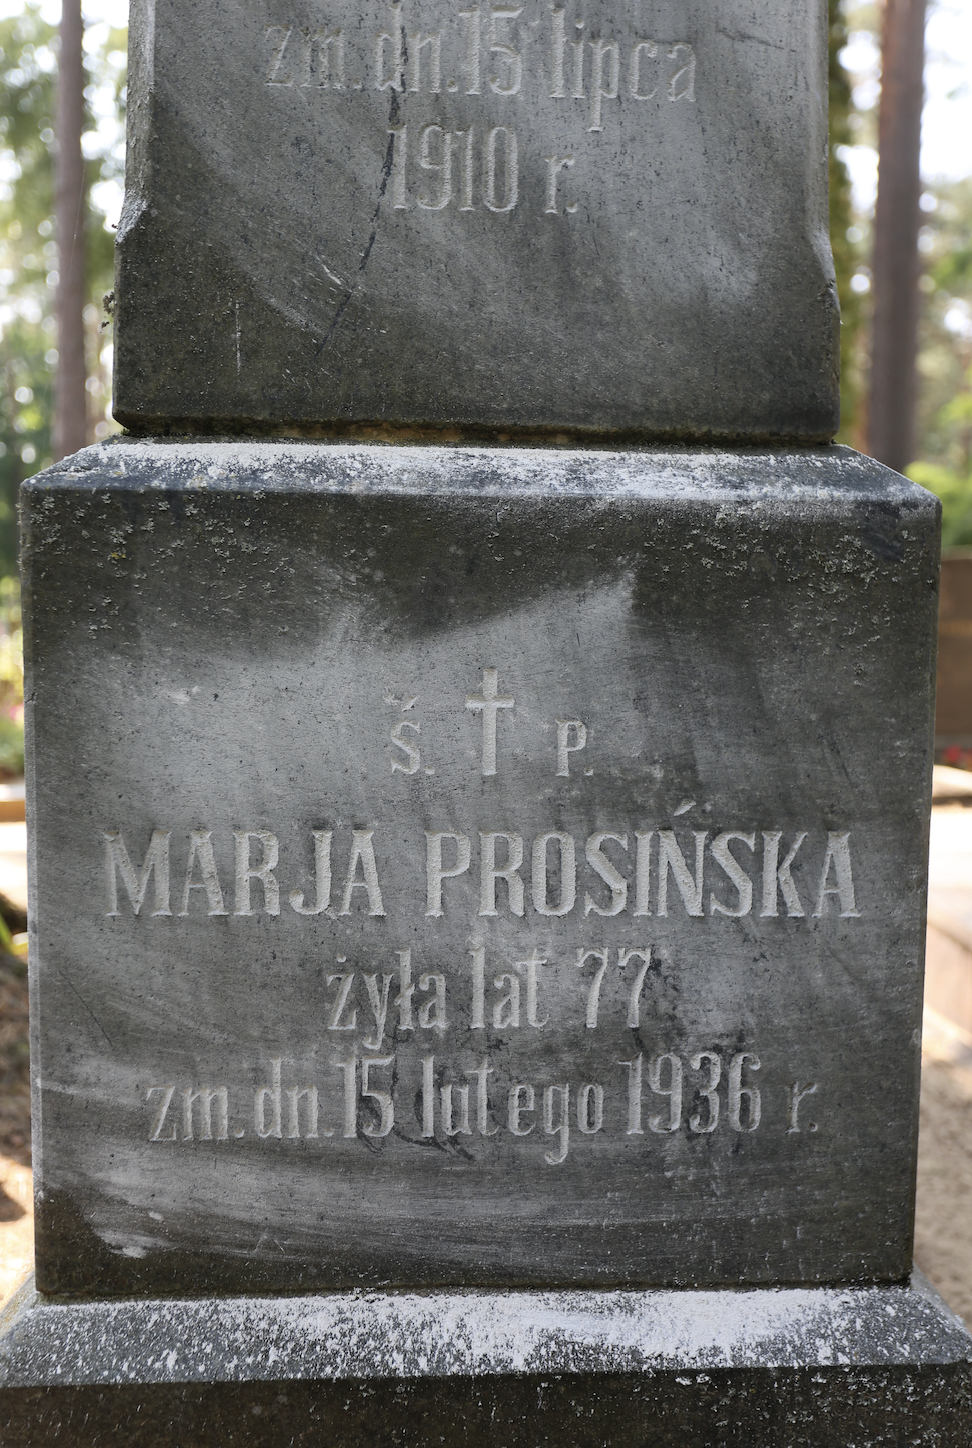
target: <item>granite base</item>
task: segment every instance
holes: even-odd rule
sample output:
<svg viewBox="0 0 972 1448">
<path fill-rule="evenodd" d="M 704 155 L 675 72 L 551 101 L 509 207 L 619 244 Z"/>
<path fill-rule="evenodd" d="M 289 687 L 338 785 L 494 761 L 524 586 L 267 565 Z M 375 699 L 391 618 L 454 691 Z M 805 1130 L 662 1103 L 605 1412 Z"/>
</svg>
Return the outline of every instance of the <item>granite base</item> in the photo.
<svg viewBox="0 0 972 1448">
<path fill-rule="evenodd" d="M 288 1298 L 161 1299 L 63 1303 L 40 1296 L 29 1281 L 0 1317 L 0 1440 L 5 1445 L 96 1445 L 275 1445 L 528 1444 L 613 1445 L 786 1445 L 967 1445 L 972 1438 L 972 1337 L 918 1273 L 908 1286 L 735 1291 L 350 1293 Z"/>
</svg>

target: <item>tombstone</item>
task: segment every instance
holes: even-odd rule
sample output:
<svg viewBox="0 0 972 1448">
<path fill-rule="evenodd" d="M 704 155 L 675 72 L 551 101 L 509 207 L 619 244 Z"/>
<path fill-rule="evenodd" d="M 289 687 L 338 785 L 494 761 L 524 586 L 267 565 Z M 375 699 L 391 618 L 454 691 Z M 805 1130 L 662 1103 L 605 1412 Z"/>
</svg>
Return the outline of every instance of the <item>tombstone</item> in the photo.
<svg viewBox="0 0 972 1448">
<path fill-rule="evenodd" d="M 477 4 L 455 11 L 438 1 L 266 0 L 256 7 L 157 0 L 131 27 L 132 114 L 125 209 L 118 232 L 116 418 L 139 431 L 328 431 L 388 426 L 426 429 L 429 442 L 460 428 L 577 437 L 830 441 L 837 426 L 838 311 L 827 237 L 825 18 L 822 9 L 785 0 L 755 24 L 744 0 L 597 6 L 527 0 L 524 5 Z"/>
<path fill-rule="evenodd" d="M 836 415 L 833 284 L 826 239 L 826 32 L 824 7 L 781 6 L 757 22 L 737 4 L 586 11 L 547 5 L 444 8 L 408 0 L 390 7 L 156 6 L 133 10 L 129 188 L 118 248 L 118 410 L 130 433 L 68 458 L 24 486 L 38 1266 L 0 1336 L 0 1422 L 8 1442 L 623 1443 L 965 1441 L 972 1390 L 972 1339 L 912 1266 L 939 511 L 931 494 L 829 440 Z"/>
</svg>

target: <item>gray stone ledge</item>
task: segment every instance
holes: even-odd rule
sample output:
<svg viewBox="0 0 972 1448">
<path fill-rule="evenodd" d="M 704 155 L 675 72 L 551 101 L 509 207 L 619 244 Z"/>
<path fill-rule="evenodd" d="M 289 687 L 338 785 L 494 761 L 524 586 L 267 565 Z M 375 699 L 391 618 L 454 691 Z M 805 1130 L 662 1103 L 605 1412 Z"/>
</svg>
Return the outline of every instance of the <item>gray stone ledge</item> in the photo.
<svg viewBox="0 0 972 1448">
<path fill-rule="evenodd" d="M 25 482 L 24 488 L 37 496 L 59 489 L 190 490 L 218 493 L 282 493 L 507 496 L 593 496 L 605 501 L 661 495 L 681 501 L 722 499 L 767 503 L 840 502 L 849 507 L 878 495 L 885 502 L 936 507 L 932 495 L 892 470 L 845 446 L 731 448 L 650 446 L 623 449 L 273 441 L 242 439 L 214 442 L 198 438 L 176 441 L 119 437 L 81 450 Z"/>
<path fill-rule="evenodd" d="M 38 1295 L 30 1278 L 0 1317 L 0 1389 L 90 1385 L 520 1376 L 532 1374 L 645 1374 L 737 1369 L 932 1367 L 972 1362 L 972 1337 L 919 1273 L 909 1286 L 701 1291 L 465 1291 L 410 1293 L 345 1293 L 299 1297 L 160 1299 L 62 1304 Z"/>
</svg>

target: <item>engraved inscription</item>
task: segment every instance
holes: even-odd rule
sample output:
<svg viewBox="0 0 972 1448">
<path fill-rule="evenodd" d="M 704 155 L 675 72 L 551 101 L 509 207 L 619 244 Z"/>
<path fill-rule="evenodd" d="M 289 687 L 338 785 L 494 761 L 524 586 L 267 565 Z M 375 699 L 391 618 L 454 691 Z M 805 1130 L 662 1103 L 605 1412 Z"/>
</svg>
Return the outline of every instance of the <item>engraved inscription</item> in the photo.
<svg viewBox="0 0 972 1448">
<path fill-rule="evenodd" d="M 146 831 L 103 828 L 107 917 L 132 930 L 282 931 L 311 920 L 315 975 L 308 978 L 306 1052 L 287 1039 L 267 1042 L 261 1061 L 242 1062 L 239 1080 L 200 1067 L 196 1079 L 144 1080 L 145 1136 L 149 1143 L 227 1149 L 240 1140 L 326 1152 L 391 1150 L 434 1142 L 489 1166 L 489 1143 L 522 1153 L 540 1169 L 556 1169 L 605 1141 L 628 1153 L 658 1151 L 673 1138 L 784 1138 L 805 1152 L 826 1125 L 826 1087 L 810 1060 L 780 1062 L 769 1036 L 727 1020 L 709 1040 L 670 1011 L 673 981 L 691 1003 L 698 962 L 732 932 L 764 933 L 768 953 L 779 932 L 857 930 L 867 911 L 858 887 L 867 841 L 848 830 L 692 815 L 699 807 L 692 797 L 646 819 L 633 783 L 629 818 L 598 815 L 596 829 L 579 827 L 574 809 L 593 822 L 600 782 L 611 777 L 610 720 L 566 707 L 544 712 L 508 668 L 492 663 L 465 671 L 435 709 L 423 683 L 375 694 L 380 712 L 372 765 L 404 816 L 372 821 L 329 813 L 312 824 L 216 819 L 181 830 L 163 822 Z M 452 138 L 428 125 L 417 156 L 431 179 L 420 203 L 431 206 L 456 190 Z M 514 784 L 526 754 L 550 796 L 539 819 L 524 819 Z M 601 90 L 612 91 L 616 72 L 605 49 Z M 330 921 L 342 928 L 340 947 L 316 933 Z M 438 52 L 426 35 L 421 47 L 432 76 Z M 404 78 L 426 74 L 404 51 Z M 471 820 L 462 802 L 468 788 L 479 801 Z"/>
<path fill-rule="evenodd" d="M 346 30 L 327 21 L 316 29 L 292 22 L 266 26 L 262 35 L 267 49 L 265 85 L 283 90 L 296 88 L 346 106 L 361 91 L 399 94 L 388 131 L 393 152 L 392 191 L 394 210 L 512 213 L 520 203 L 522 101 L 578 117 L 586 134 L 595 139 L 612 126 L 622 107 L 650 102 L 688 107 L 695 104 L 697 55 L 689 38 L 663 41 L 640 35 L 615 35 L 556 4 L 492 5 L 460 10 L 433 29 L 417 24 L 409 0 L 396 0 L 382 7 L 383 20 L 367 41 L 357 27 Z M 488 124 L 473 111 L 457 126 L 454 119 L 421 117 L 413 126 L 410 157 L 408 122 L 397 114 L 410 98 L 460 95 L 470 100 L 487 96 L 511 104 L 510 121 Z M 567 218 L 577 213 L 580 203 L 573 191 L 560 198 L 565 171 L 573 170 L 577 181 L 578 156 L 569 152 L 544 156 L 544 189 L 529 200 L 532 213 Z"/>
<path fill-rule="evenodd" d="M 396 1053 L 378 1054 L 367 1044 L 362 1051 L 333 1057 L 317 1082 L 285 1079 L 283 1055 L 269 1059 L 262 1084 L 249 1096 L 237 1086 L 150 1085 L 144 1093 L 149 1111 L 147 1141 L 168 1144 L 199 1142 L 230 1143 L 251 1136 L 265 1142 L 332 1142 L 385 1139 L 394 1131 L 402 1142 L 472 1138 L 533 1138 L 523 1148 L 548 1166 L 561 1166 L 571 1150 L 583 1149 L 582 1139 L 600 1135 L 643 1139 L 631 1148 L 650 1151 L 652 1138 L 677 1135 L 752 1134 L 765 1129 L 764 1106 L 768 1086 L 758 1054 L 752 1051 L 731 1052 L 726 1060 L 712 1049 L 683 1055 L 670 1049 L 619 1060 L 607 1081 L 504 1080 L 487 1055 L 446 1060 L 429 1050 L 404 1069 Z M 775 1093 L 774 1129 L 793 1135 L 794 1102 L 821 1089 L 816 1083 L 786 1085 Z M 818 1133 L 817 1121 L 806 1129 Z"/>
<path fill-rule="evenodd" d="M 578 910 L 583 917 L 647 916 L 735 920 L 754 913 L 754 878 L 728 847 L 734 839 L 755 854 L 756 831 L 692 831 L 692 847 L 672 829 L 639 830 L 617 829 L 599 831 L 578 842 L 568 831 L 544 830 L 532 839 L 515 830 L 479 830 L 475 836 L 452 830 L 425 831 L 424 880 L 414 879 L 415 893 L 396 901 L 396 913 L 442 917 L 450 901 L 447 884 L 471 874 L 478 879 L 478 914 L 561 917 Z M 214 844 L 232 837 L 235 872 L 234 917 L 281 914 L 280 872 L 299 872 L 300 844 L 281 866 L 279 835 L 269 831 L 236 828 L 228 831 L 193 830 L 187 836 L 185 874 L 178 917 L 228 916 Z M 802 920 L 808 917 L 790 870 L 798 850 L 809 838 L 819 865 L 810 918 L 859 919 L 849 831 L 831 831 L 817 837 L 800 830 L 787 856 L 788 866 L 777 866 L 781 831 L 761 831 L 763 843 L 761 918 L 778 916 L 778 887 L 783 888 L 787 919 Z M 302 916 L 386 915 L 376 837 L 377 827 L 341 833 L 339 848 L 345 860 L 340 891 L 332 893 L 333 829 L 312 829 L 314 877 L 311 895 L 297 884 L 286 895 L 291 909 Z M 140 915 L 154 878 L 152 918 L 171 917 L 171 830 L 153 829 L 140 870 L 135 869 L 121 831 L 104 830 L 108 916 L 119 916 L 125 899 L 133 915 Z M 253 840 L 262 848 L 262 858 L 252 860 Z M 193 906 L 194 891 L 204 897 L 202 910 Z"/>
</svg>

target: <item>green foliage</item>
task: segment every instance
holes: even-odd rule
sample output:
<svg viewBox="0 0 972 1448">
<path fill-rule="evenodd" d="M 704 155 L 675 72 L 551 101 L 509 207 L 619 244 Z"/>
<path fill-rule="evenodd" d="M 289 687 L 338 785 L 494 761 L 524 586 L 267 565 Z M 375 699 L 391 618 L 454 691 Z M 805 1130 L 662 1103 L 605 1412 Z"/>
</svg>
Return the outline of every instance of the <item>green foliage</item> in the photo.
<svg viewBox="0 0 972 1448">
<path fill-rule="evenodd" d="M 908 470 L 909 477 L 936 492 L 943 504 L 943 545 L 972 545 L 972 239 L 972 177 L 962 181 L 928 186 L 924 199 L 926 209 L 920 242 L 926 265 L 921 281 L 923 294 L 918 368 L 920 376 L 918 419 L 919 459 Z"/>
<path fill-rule="evenodd" d="M 24 771 L 24 730 L 22 721 L 18 721 L 4 714 L 0 714 L 0 775 L 14 777 L 22 775 Z"/>
<path fill-rule="evenodd" d="M 17 560 L 16 499 L 20 481 L 51 462 L 52 381 L 57 359 L 53 306 L 57 259 L 53 214 L 53 160 L 57 30 L 44 21 L 37 3 L 27 3 L 20 14 L 0 21 L 0 338 L 0 576 L 11 573 Z M 93 430 L 100 436 L 109 429 L 104 417 L 110 363 L 99 330 L 102 295 L 113 286 L 113 234 L 105 227 L 104 188 L 122 176 L 126 32 L 102 27 L 89 33 L 85 59 L 88 76 L 84 143 L 89 191 L 86 219 L 87 304 L 85 311 Z"/>
<path fill-rule="evenodd" d="M 23 774 L 24 733 L 23 728 L 23 640 L 19 580 L 15 577 L 0 578 L 0 776 Z"/>
<path fill-rule="evenodd" d="M 0 376 L 0 540 L 0 575 L 9 575 L 17 569 L 17 492 L 21 480 L 50 461 L 51 369 L 46 359 L 51 340 L 41 327 L 15 315 L 3 330 L 2 355 L 4 359 Z"/>
<path fill-rule="evenodd" d="M 942 547 L 948 547 L 972 544 L 972 475 L 963 478 L 959 474 L 937 464 L 919 461 L 909 466 L 907 471 L 910 478 L 938 496 L 942 504 Z"/>
<path fill-rule="evenodd" d="M 925 264 L 919 353 L 920 395 L 918 416 L 919 458 L 947 468 L 963 477 L 972 471 L 972 420 L 969 415 L 969 390 L 972 385 L 972 197 L 972 177 L 962 181 L 928 186 L 924 197 L 926 210 L 920 240 Z"/>
</svg>

